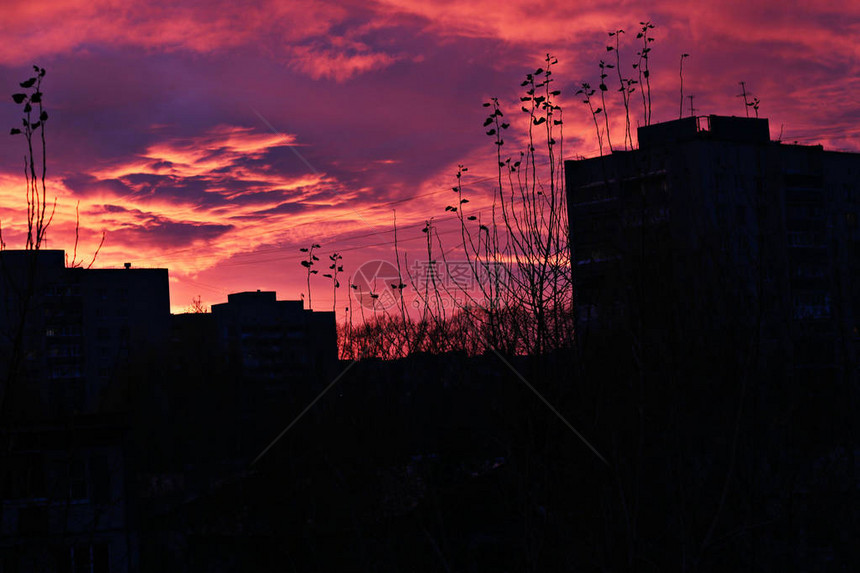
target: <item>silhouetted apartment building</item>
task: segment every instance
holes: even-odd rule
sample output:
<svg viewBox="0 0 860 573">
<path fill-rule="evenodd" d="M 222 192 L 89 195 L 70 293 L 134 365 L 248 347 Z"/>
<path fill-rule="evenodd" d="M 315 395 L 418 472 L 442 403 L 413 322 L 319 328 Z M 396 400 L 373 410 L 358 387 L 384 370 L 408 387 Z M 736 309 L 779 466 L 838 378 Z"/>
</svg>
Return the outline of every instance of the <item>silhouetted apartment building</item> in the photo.
<svg viewBox="0 0 860 573">
<path fill-rule="evenodd" d="M 715 559 L 736 560 L 751 569 L 778 566 L 808 570 L 827 570 L 850 563 L 857 518 L 859 427 L 857 421 L 860 296 L 859 268 L 860 154 L 825 151 L 821 146 L 788 145 L 771 141 L 766 119 L 696 116 L 638 129 L 639 149 L 565 163 L 574 281 L 578 344 L 585 381 L 611 397 L 612 408 L 626 414 L 614 419 L 629 439 L 628 460 L 634 460 L 645 443 L 654 448 L 647 479 L 666 485 L 665 507 L 684 499 L 685 490 L 721 492 L 701 496 L 685 510 L 683 502 L 651 523 L 655 530 L 668 523 L 663 539 L 680 532 L 681 547 L 709 528 L 738 534 L 735 547 Z"/>
<path fill-rule="evenodd" d="M 76 417 L 74 424 L 4 425 L 0 430 L 3 450 L 0 454 L 0 571 L 62 573 L 80 571 L 96 573 L 137 571 L 138 555 L 137 529 L 133 518 L 134 506 L 129 495 L 130 489 L 126 440 L 127 426 L 122 420 L 102 415 Z"/>
<path fill-rule="evenodd" d="M 712 116 L 687 118 L 639 128 L 639 149 L 565 163 L 579 341 L 616 333 L 631 337 L 643 355 L 658 356 L 682 344 L 713 345 L 757 331 L 758 351 L 774 358 L 772 366 L 799 376 L 808 369 L 817 377 L 856 377 L 860 318 L 860 230 L 857 223 L 860 194 L 860 154 L 826 151 L 820 146 L 789 145 L 770 141 L 767 119 Z"/>
<path fill-rule="evenodd" d="M 335 313 L 305 310 L 302 301 L 277 301 L 275 291 L 255 291 L 230 294 L 227 302 L 212 306 L 218 344 L 231 366 L 239 369 L 245 379 L 288 386 L 290 382 L 308 383 L 326 375 L 337 360 L 337 344 Z"/>
<path fill-rule="evenodd" d="M 63 251 L 57 250 L 0 252 L 0 282 L 3 294 L 0 310 L 0 364 L 4 377 L 10 377 L 15 381 L 8 390 L 10 399 L 26 394 L 28 407 L 40 406 L 38 415 L 50 417 L 73 413 L 94 413 L 117 407 L 109 402 L 118 400 L 110 381 L 134 360 L 155 351 L 166 341 L 169 331 L 169 299 L 168 274 L 166 269 L 101 269 L 66 268 Z"/>
<path fill-rule="evenodd" d="M 63 250 L 0 251 L 0 469 L 0 571 L 59 571 L 117 572 L 137 570 L 137 537 L 130 495 L 127 436 L 130 422 L 126 415 L 131 406 L 127 377 L 131 372 L 158 361 L 159 346 L 166 340 L 170 323 L 167 269 L 98 269 L 66 268 Z"/>
</svg>

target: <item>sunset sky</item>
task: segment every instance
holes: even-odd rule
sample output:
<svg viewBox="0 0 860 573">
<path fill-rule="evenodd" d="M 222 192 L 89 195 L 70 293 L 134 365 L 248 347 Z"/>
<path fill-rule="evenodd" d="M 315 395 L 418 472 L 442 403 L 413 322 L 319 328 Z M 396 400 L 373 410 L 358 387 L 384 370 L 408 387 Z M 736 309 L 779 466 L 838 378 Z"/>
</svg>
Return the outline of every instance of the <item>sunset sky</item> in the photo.
<svg viewBox="0 0 860 573">
<path fill-rule="evenodd" d="M 345 273 L 337 302 L 339 318 L 346 303 L 346 277 L 367 259 L 393 260 L 392 225 L 395 208 L 401 245 L 417 259 L 425 220 L 434 217 L 442 239 L 456 245 L 453 216 L 446 211 L 458 163 L 467 165 L 475 213 L 495 171 L 495 149 L 482 127 L 487 97 L 499 97 L 516 130 L 521 80 L 551 53 L 559 59 L 554 74 L 564 110 L 564 157 L 596 156 L 598 147 L 588 111 L 574 93 L 582 81 L 598 85 L 598 60 L 610 61 L 607 32 L 623 28 L 621 55 L 626 75 L 637 56 L 639 21 L 654 23 L 651 64 L 655 122 L 678 118 L 680 54 L 684 53 L 684 92 L 695 96 L 696 114 L 745 115 L 739 81 L 760 101 L 760 116 L 769 119 L 773 139 L 823 144 L 826 149 L 860 151 L 860 1 L 848 0 L 688 2 L 462 1 L 414 2 L 403 0 L 257 2 L 253 8 L 234 1 L 47 0 L 36 2 L 3 2 L 0 11 L 0 126 L 0 220 L 7 248 L 23 248 L 26 224 L 23 175 L 24 139 L 5 134 L 19 123 L 20 108 L 11 98 L 36 64 L 47 69 L 42 91 L 50 117 L 47 127 L 49 198 L 57 198 L 57 212 L 48 235 L 48 248 L 73 249 L 75 205 L 80 202 L 81 238 L 78 250 L 88 264 L 103 230 L 107 237 L 95 266 L 167 267 L 170 271 L 172 310 L 179 313 L 199 294 L 206 305 L 225 301 L 228 292 L 275 289 L 281 299 L 297 299 L 306 289 L 299 248 L 317 242 L 322 264 L 334 250 L 342 254 Z M 332 310 L 331 285 L 325 278 L 312 279 L 314 309 Z M 620 96 L 607 105 L 614 126 L 622 122 Z M 510 132 L 505 154 L 514 155 L 521 142 Z M 633 119 L 641 122 L 641 103 Z"/>
</svg>

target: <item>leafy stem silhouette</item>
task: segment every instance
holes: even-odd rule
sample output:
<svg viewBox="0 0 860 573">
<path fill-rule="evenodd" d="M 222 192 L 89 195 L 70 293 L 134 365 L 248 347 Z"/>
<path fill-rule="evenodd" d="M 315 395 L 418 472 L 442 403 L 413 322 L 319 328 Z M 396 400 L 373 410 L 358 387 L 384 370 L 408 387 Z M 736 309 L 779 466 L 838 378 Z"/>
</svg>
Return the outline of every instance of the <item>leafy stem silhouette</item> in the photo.
<svg viewBox="0 0 860 573">
<path fill-rule="evenodd" d="M 306 268 L 307 274 L 308 309 L 312 309 L 310 278 L 312 274 L 318 274 L 318 270 L 312 268 L 319 259 L 314 253 L 314 250 L 320 248 L 320 244 L 313 243 L 310 247 L 304 248 L 300 248 L 300 252 L 307 253 L 307 258 L 300 261 L 301 265 Z"/>
<path fill-rule="evenodd" d="M 29 91 L 14 93 L 11 97 L 16 104 L 22 105 L 21 127 L 10 129 L 10 135 L 23 135 L 27 145 L 27 154 L 24 159 L 24 170 L 26 182 L 27 224 L 26 250 L 37 250 L 41 247 L 56 208 L 56 199 L 49 214 L 47 210 L 46 175 L 47 170 L 46 163 L 47 158 L 45 128 L 48 118 L 48 114 L 43 105 L 42 81 L 46 73 L 46 69 L 33 65 L 34 75 L 20 84 L 20 87 Z M 38 152 L 40 146 L 40 158 Z"/>
</svg>

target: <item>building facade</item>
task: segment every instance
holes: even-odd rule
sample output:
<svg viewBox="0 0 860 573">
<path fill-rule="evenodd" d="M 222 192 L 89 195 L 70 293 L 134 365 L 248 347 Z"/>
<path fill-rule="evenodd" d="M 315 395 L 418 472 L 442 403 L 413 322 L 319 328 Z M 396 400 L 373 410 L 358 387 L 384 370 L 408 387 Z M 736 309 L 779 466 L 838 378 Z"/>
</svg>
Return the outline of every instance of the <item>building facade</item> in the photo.
<svg viewBox="0 0 860 573">
<path fill-rule="evenodd" d="M 860 231 L 856 222 L 860 200 L 860 154 L 825 151 L 821 146 L 788 145 L 771 141 L 765 118 L 691 117 L 639 129 L 639 149 L 565 163 L 581 378 L 608 402 L 596 419 L 611 420 L 593 433 L 608 436 L 620 474 L 637 476 L 628 495 L 647 490 L 650 509 L 638 518 L 665 551 L 683 552 L 696 545 L 720 568 L 834 570 L 857 568 L 852 536 L 859 518 L 856 503 L 860 427 L 857 421 L 860 343 Z"/>
<path fill-rule="evenodd" d="M 306 384 L 325 376 L 337 361 L 336 323 L 334 313 L 305 310 L 302 301 L 277 301 L 275 291 L 255 291 L 230 294 L 227 302 L 213 305 L 212 310 L 219 348 L 232 366 L 239 369 L 244 379 L 288 387 L 293 383 Z"/>
<path fill-rule="evenodd" d="M 167 340 L 170 327 L 168 269 L 100 269 L 66 268 L 63 250 L 0 251 L 0 281 L 3 297 L 0 313 L 0 364 L 9 387 L 4 389 L 7 400 L 14 400 L 18 392 L 29 395 L 16 409 L 37 407 L 41 410 L 27 415 L 51 418 L 72 414 L 96 413 L 115 408 L 110 402 L 121 399 L 113 393 L 111 382 L 132 360 L 157 351 Z"/>
<path fill-rule="evenodd" d="M 565 162 L 579 339 L 604 330 L 650 331 L 649 341 L 669 344 L 744 328 L 756 330 L 763 349 L 785 354 L 793 376 L 811 370 L 815 377 L 856 377 L 860 319 L 860 231 L 856 220 L 860 206 L 860 154 L 825 151 L 821 146 L 788 145 L 770 141 L 767 119 L 712 116 L 691 117 L 639 129 L 640 149 L 584 160 Z"/>
<path fill-rule="evenodd" d="M 63 250 L 0 251 L 0 415 L 0 571 L 82 571 L 102 573 L 136 571 L 139 563 L 138 542 L 129 441 L 132 401 L 128 375 L 147 364 L 158 363 L 170 328 L 167 269 L 98 269 L 66 268 Z"/>
</svg>

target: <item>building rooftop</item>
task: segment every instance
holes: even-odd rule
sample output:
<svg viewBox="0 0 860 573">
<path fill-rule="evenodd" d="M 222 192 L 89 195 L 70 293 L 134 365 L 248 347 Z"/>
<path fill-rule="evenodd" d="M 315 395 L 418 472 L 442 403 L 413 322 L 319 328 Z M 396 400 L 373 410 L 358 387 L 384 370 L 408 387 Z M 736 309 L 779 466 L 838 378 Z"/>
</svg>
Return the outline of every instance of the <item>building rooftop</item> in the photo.
<svg viewBox="0 0 860 573">
<path fill-rule="evenodd" d="M 743 143 L 768 143 L 770 139 L 768 120 L 763 118 L 747 118 L 710 115 L 708 116 L 694 116 L 638 128 L 637 132 L 640 149 L 646 149 L 653 146 L 698 139 L 729 141 Z"/>
</svg>

